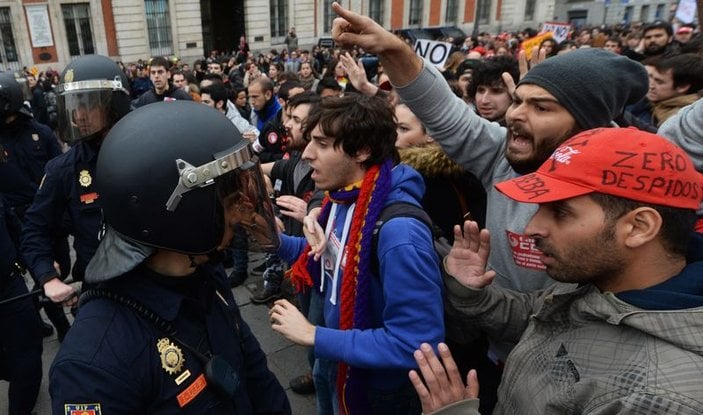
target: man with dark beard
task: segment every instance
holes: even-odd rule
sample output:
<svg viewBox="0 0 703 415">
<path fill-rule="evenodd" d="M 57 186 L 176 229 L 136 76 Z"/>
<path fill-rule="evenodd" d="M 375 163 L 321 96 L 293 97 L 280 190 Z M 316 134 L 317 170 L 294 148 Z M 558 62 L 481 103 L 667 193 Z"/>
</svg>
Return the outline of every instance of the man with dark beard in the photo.
<svg viewBox="0 0 703 415">
<path fill-rule="evenodd" d="M 674 38 L 671 24 L 664 21 L 656 21 L 646 25 L 643 29 L 643 42 L 645 59 L 655 56 L 659 56 L 676 52 L 676 49 L 672 42 Z"/>
<path fill-rule="evenodd" d="M 495 414 L 595 413 L 602 414 L 699 414 L 703 403 L 703 392 L 699 380 L 703 364 L 699 338 L 703 308 L 701 237 L 691 238 L 691 230 L 703 192 L 701 177 L 684 151 L 662 137 L 635 129 L 604 128 L 585 131 L 562 144 L 536 172 L 497 184 L 496 189 L 516 201 L 540 204 L 524 231 L 536 241 L 548 274 L 559 283 L 548 289 L 533 293 L 518 293 L 488 284 L 495 274 L 492 270 L 484 274 L 490 236 L 473 222 L 455 228 L 455 243 L 446 260 L 446 271 L 455 278 L 446 278 L 450 301 L 468 321 L 491 335 L 519 341 L 506 363 Z M 426 343 L 415 356 L 429 388 L 424 387 L 416 373 L 409 375 L 423 400 L 423 412 L 436 414 L 471 413 L 453 404 L 452 411 L 434 410 L 475 394 L 466 394 L 445 346 L 439 347 L 446 372 Z M 444 387 L 439 395 L 438 383 Z"/>
</svg>

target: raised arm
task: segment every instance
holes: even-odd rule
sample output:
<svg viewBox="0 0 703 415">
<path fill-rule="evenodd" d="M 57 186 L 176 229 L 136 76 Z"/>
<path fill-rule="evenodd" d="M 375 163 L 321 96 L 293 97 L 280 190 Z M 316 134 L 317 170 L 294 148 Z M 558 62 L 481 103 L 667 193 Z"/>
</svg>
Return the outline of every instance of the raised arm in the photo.
<svg viewBox="0 0 703 415">
<path fill-rule="evenodd" d="M 417 77 L 421 71 L 423 66 L 422 61 L 406 43 L 371 19 L 348 10 L 335 1 L 332 5 L 333 10 L 339 17 L 334 20 L 331 33 L 334 41 L 343 46 L 358 45 L 368 52 L 377 54 L 392 84 L 396 86 L 403 86 L 409 83 Z"/>
</svg>

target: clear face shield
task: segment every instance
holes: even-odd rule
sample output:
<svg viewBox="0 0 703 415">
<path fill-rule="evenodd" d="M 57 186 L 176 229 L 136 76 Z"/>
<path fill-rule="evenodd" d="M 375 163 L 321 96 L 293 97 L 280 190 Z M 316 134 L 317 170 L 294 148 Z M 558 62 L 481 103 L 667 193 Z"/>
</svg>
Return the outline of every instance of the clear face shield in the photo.
<svg viewBox="0 0 703 415">
<path fill-rule="evenodd" d="M 273 207 L 268 195 L 258 159 L 254 154 L 250 144 L 245 141 L 229 150 L 216 154 L 214 160 L 201 166 L 193 166 L 180 158 L 176 163 L 181 177 L 166 205 L 168 211 L 175 211 L 180 201 L 189 191 L 208 186 L 216 186 L 216 194 L 222 209 L 222 218 L 215 218 L 224 222 L 224 234 L 246 231 L 248 246 L 234 246 L 232 247 L 264 252 L 275 252 L 279 245 L 279 237 Z"/>
<path fill-rule="evenodd" d="M 22 91 L 23 100 L 26 101 L 31 101 L 33 95 L 30 87 L 26 77 L 20 76 L 22 77 L 17 77 L 15 78 L 18 83 L 19 84 Z"/>
<path fill-rule="evenodd" d="M 95 80 L 72 82 L 59 85 L 59 93 L 57 99 L 58 125 L 59 135 L 62 140 L 70 144 L 76 143 L 92 136 L 110 127 L 113 92 L 118 91 L 128 92 L 123 88 L 120 80 L 116 79 L 114 81 L 104 80 Z"/>
</svg>

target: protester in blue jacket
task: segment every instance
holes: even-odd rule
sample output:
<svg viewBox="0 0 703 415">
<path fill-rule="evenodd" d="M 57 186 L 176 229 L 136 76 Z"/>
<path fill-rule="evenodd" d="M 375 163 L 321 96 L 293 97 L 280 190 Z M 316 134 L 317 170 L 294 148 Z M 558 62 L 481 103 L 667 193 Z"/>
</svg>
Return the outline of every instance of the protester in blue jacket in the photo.
<svg viewBox="0 0 703 415">
<path fill-rule="evenodd" d="M 278 300 L 270 313 L 273 329 L 295 343 L 314 347 L 316 357 L 315 384 L 318 395 L 326 388 L 336 392 L 341 413 L 361 414 L 420 413 L 420 407 L 407 376 L 407 371 L 415 366 L 413 351 L 424 338 L 443 339 L 444 333 L 441 278 L 431 232 L 427 224 L 415 217 L 392 217 L 381 226 L 377 236 L 373 236 L 376 224 L 386 206 L 402 203 L 418 206 L 425 190 L 421 176 L 410 167 L 397 164 L 396 129 L 392 110 L 382 98 L 348 95 L 342 98 L 326 98 L 306 120 L 305 133 L 310 142 L 301 156 L 309 162 L 317 188 L 328 191 L 319 219 L 324 230 L 324 252 L 319 251 L 320 245 L 307 248 L 305 238 L 282 235 L 279 256 L 293 264 L 292 278 L 300 286 L 309 286 L 324 299 L 324 327 L 311 325 L 287 300 Z M 337 371 L 320 367 L 326 360 L 339 365 Z M 328 385 L 322 384 L 321 370 L 327 374 Z"/>
</svg>

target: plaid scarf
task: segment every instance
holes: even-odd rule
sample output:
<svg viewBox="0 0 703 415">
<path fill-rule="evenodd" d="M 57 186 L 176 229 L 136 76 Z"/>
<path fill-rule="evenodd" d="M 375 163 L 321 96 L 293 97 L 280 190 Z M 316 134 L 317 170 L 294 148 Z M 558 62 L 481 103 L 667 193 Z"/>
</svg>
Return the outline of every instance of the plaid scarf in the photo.
<svg viewBox="0 0 703 415">
<path fill-rule="evenodd" d="M 346 255 L 346 263 L 343 270 L 343 275 L 339 298 L 340 315 L 339 330 L 358 329 L 362 330 L 370 328 L 369 303 L 370 297 L 369 292 L 370 282 L 373 277 L 371 268 L 372 238 L 373 230 L 387 199 L 391 186 L 391 172 L 393 164 L 391 160 L 387 160 L 382 164 L 373 166 L 367 170 L 360 186 L 338 190 L 325 196 L 318 221 L 324 229 L 330 214 L 332 202 L 340 204 L 356 204 L 348 233 L 348 239 L 343 251 L 338 255 Z M 340 362 L 337 377 L 337 390 L 341 415 L 370 413 L 362 371 L 349 366 L 344 362 Z M 310 248 L 307 244 L 306 248 L 287 274 L 298 291 L 313 287 L 319 289 L 322 277 L 319 263 L 309 256 Z"/>
</svg>

